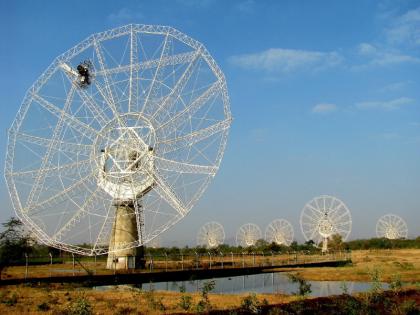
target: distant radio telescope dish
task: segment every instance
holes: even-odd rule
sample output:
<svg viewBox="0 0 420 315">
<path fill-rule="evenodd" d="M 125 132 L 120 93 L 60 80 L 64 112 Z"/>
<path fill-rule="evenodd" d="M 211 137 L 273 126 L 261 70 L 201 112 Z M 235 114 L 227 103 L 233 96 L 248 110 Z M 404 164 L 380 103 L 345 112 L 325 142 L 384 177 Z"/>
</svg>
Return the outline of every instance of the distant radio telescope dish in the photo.
<svg viewBox="0 0 420 315">
<path fill-rule="evenodd" d="M 279 245 L 283 245 L 288 246 L 292 243 L 294 235 L 293 227 L 287 220 L 283 219 L 276 219 L 270 223 L 267 227 L 265 231 L 265 238 L 268 243 L 275 243 Z"/>
<path fill-rule="evenodd" d="M 39 240 L 48 245 L 78 254 L 93 255 L 110 253 L 108 265 L 118 269 L 131 264 L 125 257 L 137 257 L 135 248 L 149 242 L 184 217 L 200 198 L 217 172 L 223 156 L 231 120 L 228 94 L 224 75 L 203 44 L 170 27 L 131 24 L 92 35 L 55 59 L 29 89 L 9 131 L 5 175 L 12 202 L 18 217 L 33 230 Z"/>
<path fill-rule="evenodd" d="M 225 239 L 225 234 L 223 226 L 220 223 L 216 222 L 209 222 L 205 224 L 199 229 L 197 236 L 197 245 L 206 247 L 207 248 L 213 248 L 223 244 L 223 243 Z"/>
<path fill-rule="evenodd" d="M 255 224 L 251 223 L 247 223 L 247 224 L 242 225 L 238 230 L 236 234 L 236 242 L 237 246 L 247 247 L 256 245 L 257 240 L 258 240 L 262 238 L 262 233 L 259 227 Z"/>
<path fill-rule="evenodd" d="M 377 237 L 382 238 L 382 237 L 390 239 L 394 239 L 407 238 L 408 234 L 408 230 L 406 222 L 399 216 L 394 214 L 386 214 L 380 218 L 377 222 L 376 227 L 376 231 Z"/>
<path fill-rule="evenodd" d="M 344 242 L 350 234 L 352 225 L 351 215 L 349 210 L 343 202 L 337 198 L 331 196 L 323 195 L 322 196 L 316 197 L 307 203 L 302 210 L 300 218 L 300 224 L 302 232 L 306 241 L 313 240 L 317 245 L 322 242 L 323 246 L 321 251 L 326 252 L 328 248 L 328 240 L 335 234 L 339 234 Z"/>
</svg>

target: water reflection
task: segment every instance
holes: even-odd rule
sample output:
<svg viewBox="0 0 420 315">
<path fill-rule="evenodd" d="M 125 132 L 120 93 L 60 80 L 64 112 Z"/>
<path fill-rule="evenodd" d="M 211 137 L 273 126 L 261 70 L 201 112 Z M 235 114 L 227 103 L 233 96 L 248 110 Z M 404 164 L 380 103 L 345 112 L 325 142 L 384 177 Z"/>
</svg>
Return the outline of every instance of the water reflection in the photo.
<svg viewBox="0 0 420 315">
<path fill-rule="evenodd" d="M 282 273 L 266 273 L 264 274 L 219 278 L 213 279 L 215 282 L 215 289 L 211 292 L 218 293 L 232 294 L 249 292 L 264 293 L 271 293 L 292 294 L 297 291 L 297 284 L 291 283 L 286 275 Z M 347 293 L 360 292 L 369 290 L 371 286 L 371 282 L 353 282 L 331 281 L 309 281 L 312 291 L 311 296 L 327 296 L 337 294 L 342 294 L 346 287 Z M 206 280 L 195 280 L 193 281 L 171 282 L 161 282 L 145 284 L 141 285 L 143 290 L 156 290 L 179 291 L 180 286 L 185 286 L 186 292 L 198 292 Z M 383 282 L 382 287 L 384 289 L 388 288 L 387 284 Z"/>
</svg>

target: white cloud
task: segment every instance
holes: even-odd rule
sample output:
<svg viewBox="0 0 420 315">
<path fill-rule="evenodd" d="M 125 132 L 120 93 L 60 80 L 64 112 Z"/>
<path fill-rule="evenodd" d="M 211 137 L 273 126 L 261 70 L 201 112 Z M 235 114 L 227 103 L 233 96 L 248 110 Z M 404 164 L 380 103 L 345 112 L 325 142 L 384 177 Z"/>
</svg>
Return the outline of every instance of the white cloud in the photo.
<svg viewBox="0 0 420 315">
<path fill-rule="evenodd" d="M 336 52 L 324 52 L 274 48 L 270 48 L 270 49 L 257 53 L 237 55 L 229 57 L 229 61 L 233 64 L 246 69 L 259 70 L 270 72 L 281 72 L 285 73 L 309 69 L 315 71 L 338 65 L 342 62 L 342 56 Z"/>
<path fill-rule="evenodd" d="M 143 14 L 138 10 L 140 9 L 131 9 L 124 7 L 115 12 L 109 14 L 108 18 L 111 22 L 118 23 L 126 22 L 132 20 L 136 21 L 144 18 Z"/>
<path fill-rule="evenodd" d="M 420 63 L 420 59 L 419 58 L 397 53 L 391 53 L 388 52 L 380 54 L 370 62 L 372 63 L 370 64 L 382 66 L 383 65 L 389 65 L 405 63 Z"/>
<path fill-rule="evenodd" d="M 386 35 L 389 42 L 393 44 L 401 44 L 420 45 L 420 6 L 418 8 L 408 11 L 404 14 L 396 18 L 395 19 L 390 27 L 386 31 Z"/>
<path fill-rule="evenodd" d="M 316 105 L 312 108 L 312 112 L 315 113 L 329 113 L 337 110 L 337 106 L 335 104 L 321 103 Z"/>
<path fill-rule="evenodd" d="M 412 81 L 399 81 L 401 82 L 396 82 L 388 84 L 379 89 L 380 92 L 392 92 L 399 91 L 403 89 L 412 83 Z"/>
<path fill-rule="evenodd" d="M 370 67 L 375 66 L 389 66 L 401 64 L 405 63 L 412 64 L 420 64 L 420 58 L 411 56 L 403 53 L 395 49 L 385 48 L 381 47 L 368 43 L 361 43 L 357 49 L 358 53 L 361 57 L 366 58 L 364 63 L 352 66 L 351 68 L 355 70 L 363 70 Z"/>
<path fill-rule="evenodd" d="M 403 106 L 408 105 L 414 103 L 414 99 L 413 99 L 406 97 L 403 97 L 399 98 L 387 101 L 368 101 L 356 103 L 356 107 L 359 109 L 366 110 L 370 109 L 391 110 L 395 110 L 400 108 Z"/>
<path fill-rule="evenodd" d="M 373 45 L 369 43 L 360 43 L 358 47 L 358 51 L 360 55 L 372 55 L 376 53 L 377 52 L 377 48 Z"/>
</svg>

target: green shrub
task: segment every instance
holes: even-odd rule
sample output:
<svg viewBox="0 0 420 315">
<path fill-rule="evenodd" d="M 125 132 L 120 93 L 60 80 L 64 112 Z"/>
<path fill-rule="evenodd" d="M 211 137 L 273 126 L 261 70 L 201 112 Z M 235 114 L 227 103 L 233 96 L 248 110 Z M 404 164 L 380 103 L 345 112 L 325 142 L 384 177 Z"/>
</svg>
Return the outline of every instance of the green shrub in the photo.
<svg viewBox="0 0 420 315">
<path fill-rule="evenodd" d="M 344 281 L 343 280 L 340 284 L 340 289 L 342 290 L 342 294 L 347 295 L 349 294 L 348 287 L 347 283 Z"/>
<path fill-rule="evenodd" d="M 259 302 L 257 297 L 255 293 L 253 293 L 243 298 L 241 304 L 241 309 L 246 313 L 255 314 L 259 314 L 262 310 L 262 306 L 268 304 L 267 300 L 264 299 L 262 303 Z"/>
<path fill-rule="evenodd" d="M 197 303 L 196 310 L 199 314 L 200 313 L 211 310 L 211 304 L 209 300 L 208 294 L 214 289 L 215 285 L 215 280 L 210 280 L 212 281 L 206 281 L 204 282 L 202 287 L 201 288 L 201 300 Z"/>
<path fill-rule="evenodd" d="M 144 292 L 144 296 L 148 304 L 149 308 L 153 309 L 154 310 L 159 310 L 163 311 L 166 309 L 162 301 L 163 299 L 163 297 L 157 298 L 155 295 L 155 291 L 152 289 L 149 291 Z"/>
<path fill-rule="evenodd" d="M 302 296 L 300 297 L 304 297 L 306 296 L 312 292 L 311 288 L 311 284 L 306 281 L 299 273 L 295 274 L 288 274 L 289 281 L 290 281 L 293 283 L 297 283 L 298 285 L 298 291 L 296 292 L 292 292 L 292 294 Z"/>
<path fill-rule="evenodd" d="M 72 303 L 68 305 L 68 306 L 64 313 L 70 315 L 89 315 L 93 314 L 92 307 L 90 303 L 83 293 Z"/>
<path fill-rule="evenodd" d="M 181 285 L 179 289 L 180 289 L 180 293 L 182 293 L 181 298 L 180 296 L 180 301 L 178 304 L 182 309 L 187 311 L 188 310 L 191 308 L 192 304 L 192 296 L 185 294 L 186 290 L 185 285 Z"/>
<path fill-rule="evenodd" d="M 389 288 L 395 292 L 393 293 L 397 293 L 401 290 L 402 286 L 401 276 L 398 274 L 391 276 L 391 281 L 389 285 Z"/>
</svg>

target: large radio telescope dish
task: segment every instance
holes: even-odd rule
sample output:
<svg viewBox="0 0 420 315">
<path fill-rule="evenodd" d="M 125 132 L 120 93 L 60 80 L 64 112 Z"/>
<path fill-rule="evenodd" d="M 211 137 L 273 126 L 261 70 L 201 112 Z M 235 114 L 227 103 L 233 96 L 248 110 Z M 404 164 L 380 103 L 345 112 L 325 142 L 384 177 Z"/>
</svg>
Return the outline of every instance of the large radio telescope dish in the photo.
<svg viewBox="0 0 420 315">
<path fill-rule="evenodd" d="M 352 223 L 350 212 L 346 205 L 339 199 L 331 196 L 324 195 L 316 197 L 307 203 L 302 210 L 300 218 L 300 224 L 302 232 L 306 241 L 311 240 L 318 244 L 322 242 L 323 246 L 322 250 L 327 252 L 327 246 L 328 240 L 332 235 L 337 234 L 341 235 L 343 241 L 347 240 L 348 236 L 350 235 Z"/>
<path fill-rule="evenodd" d="M 390 239 L 394 239 L 407 238 L 408 234 L 408 230 L 406 222 L 399 216 L 394 214 L 387 214 L 379 218 L 376 225 L 376 231 L 377 237 L 381 238 L 384 237 Z"/>
<path fill-rule="evenodd" d="M 247 247 L 256 245 L 257 240 L 258 240 L 262 238 L 262 233 L 259 227 L 255 224 L 251 223 L 247 223 L 247 224 L 242 225 L 238 230 L 236 234 L 236 242 L 237 246 Z"/>
<path fill-rule="evenodd" d="M 293 226 L 287 220 L 283 219 L 276 219 L 271 222 L 267 227 L 265 231 L 265 237 L 267 242 L 271 243 L 275 243 L 279 245 L 284 245 L 288 246 L 293 242 L 294 233 Z"/>
<path fill-rule="evenodd" d="M 225 234 L 223 226 L 220 223 L 216 222 L 209 222 L 205 224 L 199 229 L 197 236 L 197 243 L 199 246 L 203 246 L 209 248 L 213 248 L 223 244 L 225 238 Z"/>
<path fill-rule="evenodd" d="M 93 255 L 140 246 L 152 240 L 186 215 L 202 195 L 217 172 L 224 152 L 231 119 L 228 95 L 224 75 L 206 49 L 201 43 L 170 27 L 132 24 L 92 35 L 55 59 L 29 89 L 10 129 L 5 168 L 5 176 L 14 208 L 18 216 L 45 244 L 79 254 Z M 130 225 L 136 236 L 132 241 L 119 243 L 115 248 L 107 248 L 117 222 Z M 118 207 L 126 209 L 117 214 Z"/>
</svg>

